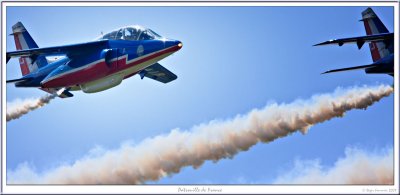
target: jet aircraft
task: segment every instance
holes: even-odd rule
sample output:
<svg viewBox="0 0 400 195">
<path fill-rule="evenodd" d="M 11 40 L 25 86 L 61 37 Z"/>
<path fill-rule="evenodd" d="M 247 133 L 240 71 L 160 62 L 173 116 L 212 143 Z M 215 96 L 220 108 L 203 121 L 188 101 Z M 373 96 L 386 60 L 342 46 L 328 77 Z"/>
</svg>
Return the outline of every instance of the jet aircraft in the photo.
<svg viewBox="0 0 400 195">
<path fill-rule="evenodd" d="M 365 69 L 366 74 L 388 74 L 394 77 L 394 33 L 389 33 L 388 29 L 385 26 L 371 8 L 368 8 L 362 12 L 362 19 L 359 21 L 363 21 L 367 36 L 363 36 L 331 40 L 314 45 L 315 46 L 335 44 L 341 46 L 346 43 L 356 43 L 359 49 L 361 49 L 365 42 L 368 42 L 373 62 L 372 64 L 338 69 L 330 70 L 321 74 L 360 69 Z"/>
<path fill-rule="evenodd" d="M 109 33 L 103 35 L 94 41 L 84 43 L 51 47 L 39 48 L 29 33 L 21 22 L 17 22 L 12 28 L 14 38 L 17 51 L 7 52 L 7 63 L 11 57 L 19 57 L 19 61 L 22 74 L 22 78 L 7 81 L 7 83 L 15 83 L 15 87 L 35 87 L 63 98 L 74 96 L 70 91 L 76 91 L 81 90 L 86 93 L 93 93 L 102 91 L 117 86 L 125 79 L 137 74 L 142 78 L 147 77 L 165 83 L 175 80 L 177 76 L 159 64 L 159 61 L 181 49 L 182 45 L 181 41 L 164 38 L 150 29 L 139 26 L 129 26 L 117 29 Z M 62 57 L 56 60 L 49 60 L 48 58 L 61 55 Z"/>
</svg>

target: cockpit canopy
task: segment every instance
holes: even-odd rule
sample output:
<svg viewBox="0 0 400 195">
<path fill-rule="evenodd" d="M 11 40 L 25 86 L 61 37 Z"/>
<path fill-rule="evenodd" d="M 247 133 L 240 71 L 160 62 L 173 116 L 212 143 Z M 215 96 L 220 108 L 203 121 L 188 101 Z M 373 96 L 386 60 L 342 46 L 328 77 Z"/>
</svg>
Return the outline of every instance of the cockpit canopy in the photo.
<svg viewBox="0 0 400 195">
<path fill-rule="evenodd" d="M 146 40 L 161 39 L 162 37 L 150 29 L 148 29 L 138 26 L 128 26 L 130 27 L 126 27 L 115 30 L 100 37 L 99 40 L 103 39 L 116 40 Z"/>
</svg>

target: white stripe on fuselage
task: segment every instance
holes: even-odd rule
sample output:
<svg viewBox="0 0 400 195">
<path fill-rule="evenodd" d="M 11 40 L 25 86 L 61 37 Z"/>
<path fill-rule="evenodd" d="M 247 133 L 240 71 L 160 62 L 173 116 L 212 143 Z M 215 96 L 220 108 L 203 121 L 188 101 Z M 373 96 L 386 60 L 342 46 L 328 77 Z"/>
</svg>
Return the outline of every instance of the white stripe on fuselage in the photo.
<svg viewBox="0 0 400 195">
<path fill-rule="evenodd" d="M 78 68 L 75 68 L 71 70 L 64 72 L 60 74 L 55 75 L 43 81 L 46 82 L 47 82 L 66 75 L 69 74 L 85 69 L 90 67 L 101 62 L 105 61 L 104 59 L 100 59 L 98 60 L 93 62 L 86 65 L 82 66 Z M 155 54 L 160 53 L 173 47 L 175 46 L 171 46 L 171 47 L 163 49 L 163 50 L 156 51 L 152 53 L 147 54 L 136 58 L 131 59 L 133 60 L 128 60 L 128 54 L 126 54 L 122 56 L 111 59 L 110 61 L 113 62 L 119 59 L 118 58 L 122 59 L 125 58 L 126 62 L 126 64 L 134 63 L 134 62 L 142 59 L 151 55 Z M 119 71 L 115 73 L 118 73 L 122 71 L 120 71 Z M 160 56 L 165 56 L 163 55 L 162 55 Z M 150 60 L 152 60 L 151 58 Z M 129 67 L 128 69 L 130 69 Z M 123 71 L 125 70 L 121 70 Z"/>
<path fill-rule="evenodd" d="M 100 78 L 96 80 L 90 81 L 88 82 L 94 82 L 102 80 L 106 80 L 117 75 L 122 74 L 123 77 L 125 77 L 139 71 L 144 69 L 161 60 L 169 55 L 170 55 L 174 52 L 168 52 L 168 53 L 161 55 L 157 57 L 144 62 L 128 68 L 112 74 L 108 75 L 105 77 Z M 77 91 L 82 89 L 79 87 L 74 86 L 69 90 L 73 91 Z M 84 84 L 83 82 L 82 84 Z"/>
<path fill-rule="evenodd" d="M 172 54 L 174 52 L 169 52 L 164 54 L 163 54 L 154 58 L 141 63 L 123 70 L 120 71 L 113 74 L 111 75 L 120 74 L 122 73 L 124 76 L 124 77 L 144 69 L 152 65 L 166 57 Z"/>
<path fill-rule="evenodd" d="M 64 72 L 53 76 L 47 79 L 42 81 L 43 82 L 47 82 L 54 79 L 61 77 L 68 74 L 76 72 L 89 67 L 99 63 L 103 61 L 104 61 L 104 59 L 100 59 L 100 60 L 95 61 L 86 65 L 76 68 L 72 69 L 69 71 Z M 64 63 L 63 65 L 65 65 Z"/>
</svg>

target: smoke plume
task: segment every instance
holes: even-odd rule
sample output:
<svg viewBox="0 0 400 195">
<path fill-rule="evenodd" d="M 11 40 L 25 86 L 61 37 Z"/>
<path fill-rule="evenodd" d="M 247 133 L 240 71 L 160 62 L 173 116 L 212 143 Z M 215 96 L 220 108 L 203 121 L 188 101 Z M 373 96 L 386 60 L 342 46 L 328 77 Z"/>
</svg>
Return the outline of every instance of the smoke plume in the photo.
<svg viewBox="0 0 400 195">
<path fill-rule="evenodd" d="M 6 120 L 7 122 L 12 120 L 17 119 L 23 115 L 27 114 L 27 113 L 43 106 L 47 104 L 53 99 L 57 96 L 55 95 L 47 95 L 40 98 L 32 99 L 28 99 L 22 100 L 18 99 L 10 103 L 7 102 L 7 107 Z"/>
<path fill-rule="evenodd" d="M 167 135 L 162 135 L 147 139 L 136 145 L 124 145 L 118 149 L 104 152 L 96 156 L 90 155 L 76 161 L 72 164 L 63 165 L 39 174 L 33 170 L 27 165 L 23 165 L 14 171 L 8 171 L 7 178 L 8 183 L 20 183 L 24 184 L 33 183 L 66 184 L 139 184 L 149 181 L 155 181 L 171 174 L 179 173 L 182 168 L 188 166 L 198 168 L 207 160 L 216 161 L 226 158 L 231 158 L 239 152 L 248 150 L 252 146 L 260 142 L 268 143 L 278 138 L 286 136 L 297 131 L 304 133 L 313 125 L 329 120 L 335 117 L 342 117 L 348 111 L 354 109 L 365 109 L 382 98 L 391 94 L 394 90 L 389 86 L 382 85 L 370 87 L 366 86 L 347 89 L 338 89 L 332 94 L 315 95 L 309 100 L 298 100 L 289 104 L 280 104 L 272 103 L 261 109 L 255 109 L 244 115 L 237 115 L 234 119 L 222 120 L 215 120 L 208 123 L 195 126 L 189 131 L 174 129 Z"/>
<path fill-rule="evenodd" d="M 327 168 L 322 166 L 319 160 L 308 160 L 302 161 L 298 160 L 296 161 L 293 169 L 279 177 L 274 183 L 279 184 L 351 184 L 355 185 L 370 184 L 374 184 L 387 185 L 394 184 L 393 149 L 388 148 L 378 152 L 367 152 L 363 150 L 350 147 L 346 149 L 344 158 L 337 160 L 333 167 Z"/>
</svg>

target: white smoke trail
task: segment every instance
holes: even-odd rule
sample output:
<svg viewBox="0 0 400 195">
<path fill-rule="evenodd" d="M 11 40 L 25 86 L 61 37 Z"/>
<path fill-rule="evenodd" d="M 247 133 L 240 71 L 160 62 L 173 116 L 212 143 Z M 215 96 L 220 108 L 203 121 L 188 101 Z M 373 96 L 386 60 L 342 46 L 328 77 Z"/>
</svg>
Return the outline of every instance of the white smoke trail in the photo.
<svg viewBox="0 0 400 195">
<path fill-rule="evenodd" d="M 12 103 L 7 102 L 7 107 L 6 120 L 7 122 L 11 120 L 17 119 L 23 115 L 28 113 L 29 112 L 41 107 L 47 104 L 53 99 L 57 96 L 55 95 L 47 95 L 42 97 L 34 99 L 28 99 L 22 100 L 18 99 L 13 101 Z"/>
<path fill-rule="evenodd" d="M 394 184 L 393 150 L 388 148 L 380 152 L 367 152 L 363 150 L 355 148 L 346 148 L 345 157 L 335 162 L 334 167 L 326 168 L 321 165 L 319 160 L 300 161 L 296 161 L 293 169 L 276 179 L 275 184 L 351 184 L 355 185 L 366 184 L 378 184 L 383 185 Z"/>
<path fill-rule="evenodd" d="M 7 179 L 8 183 L 20 183 L 24 184 L 32 183 L 69 184 L 139 184 L 151 180 L 155 181 L 169 174 L 177 173 L 184 167 L 188 166 L 199 167 L 207 160 L 217 161 L 224 158 L 231 158 L 240 151 L 245 151 L 259 142 L 270 142 L 276 139 L 290 134 L 299 130 L 304 133 L 313 125 L 337 117 L 342 117 L 346 111 L 353 109 L 365 109 L 382 98 L 391 94 L 394 90 L 389 86 L 382 85 L 371 87 L 358 87 L 345 90 L 339 88 L 332 94 L 326 94 L 314 96 L 308 101 L 299 100 L 289 104 L 271 104 L 262 109 L 255 109 L 245 115 L 239 115 L 232 119 L 224 121 L 214 121 L 194 127 L 189 131 L 172 130 L 168 135 L 162 135 L 147 139 L 135 146 L 125 145 L 119 149 L 105 152 L 101 155 L 96 157 L 91 156 L 78 160 L 71 165 L 66 165 L 38 174 L 25 165 L 13 172 L 8 170 Z"/>
</svg>

